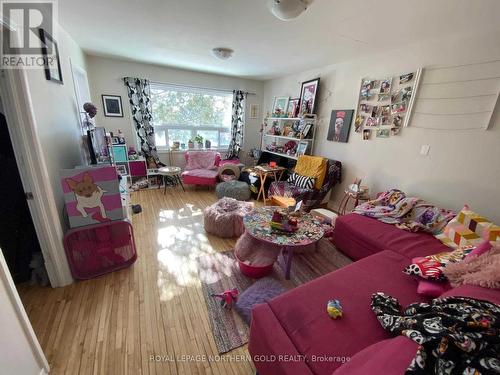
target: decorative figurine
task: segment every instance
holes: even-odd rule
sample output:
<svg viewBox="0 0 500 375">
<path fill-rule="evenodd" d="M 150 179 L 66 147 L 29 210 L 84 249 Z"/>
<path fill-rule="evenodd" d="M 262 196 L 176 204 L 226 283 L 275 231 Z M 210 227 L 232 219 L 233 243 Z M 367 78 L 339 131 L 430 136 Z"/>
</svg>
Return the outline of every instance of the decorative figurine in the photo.
<svg viewBox="0 0 500 375">
<path fill-rule="evenodd" d="M 327 304 L 327 312 L 329 316 L 333 319 L 341 318 L 343 314 L 342 305 L 341 307 L 340 301 L 336 300 L 329 300 Z"/>
</svg>

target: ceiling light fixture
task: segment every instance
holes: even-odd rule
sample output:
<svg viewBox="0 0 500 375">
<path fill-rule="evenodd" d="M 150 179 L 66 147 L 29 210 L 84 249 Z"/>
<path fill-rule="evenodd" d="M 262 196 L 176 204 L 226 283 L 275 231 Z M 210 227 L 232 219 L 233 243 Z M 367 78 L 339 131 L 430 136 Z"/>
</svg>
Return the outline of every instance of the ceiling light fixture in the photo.
<svg viewBox="0 0 500 375">
<path fill-rule="evenodd" d="M 232 57 L 232 56 L 234 52 L 232 49 L 229 48 L 220 47 L 216 48 L 213 48 L 212 51 L 213 55 L 219 59 L 222 60 L 226 60 Z"/>
<path fill-rule="evenodd" d="M 291 20 L 296 18 L 306 10 L 313 0 L 269 0 L 267 5 L 272 14 L 279 19 L 283 21 Z"/>
</svg>

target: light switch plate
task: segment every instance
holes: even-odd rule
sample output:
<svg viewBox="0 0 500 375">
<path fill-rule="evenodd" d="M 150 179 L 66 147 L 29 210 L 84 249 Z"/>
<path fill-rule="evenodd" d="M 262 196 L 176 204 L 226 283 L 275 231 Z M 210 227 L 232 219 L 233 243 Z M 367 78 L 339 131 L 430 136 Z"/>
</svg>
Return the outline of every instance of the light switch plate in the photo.
<svg viewBox="0 0 500 375">
<path fill-rule="evenodd" d="M 420 154 L 424 156 L 427 156 L 429 153 L 430 149 L 430 145 L 422 145 L 421 147 Z"/>
</svg>

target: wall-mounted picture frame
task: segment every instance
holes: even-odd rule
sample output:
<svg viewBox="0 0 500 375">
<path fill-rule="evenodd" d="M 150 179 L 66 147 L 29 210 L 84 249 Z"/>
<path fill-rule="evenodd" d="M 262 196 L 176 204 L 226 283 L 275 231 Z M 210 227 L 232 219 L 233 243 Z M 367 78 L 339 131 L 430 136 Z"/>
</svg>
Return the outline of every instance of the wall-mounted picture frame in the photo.
<svg viewBox="0 0 500 375">
<path fill-rule="evenodd" d="M 122 106 L 121 96 L 115 95 L 102 95 L 103 106 L 104 110 L 103 112 L 106 117 L 123 117 L 123 113 Z"/>
<path fill-rule="evenodd" d="M 38 29 L 40 39 L 42 43 L 42 53 L 43 57 L 44 65 L 45 76 L 47 80 L 55 82 L 60 84 L 64 84 L 63 79 L 61 66 L 58 45 L 51 35 L 44 30 L 45 29 Z"/>
<path fill-rule="evenodd" d="M 327 136 L 327 140 L 332 141 L 338 142 L 347 143 L 349 136 L 352 121 L 354 113 L 354 110 L 332 110 L 328 133 Z"/>
<path fill-rule="evenodd" d="M 259 114 L 259 105 L 257 104 L 251 104 L 250 107 L 250 111 L 249 118 L 252 119 L 257 119 Z"/>
<path fill-rule="evenodd" d="M 283 117 L 286 115 L 288 107 L 289 97 L 275 97 L 274 99 L 272 111 L 274 117 Z"/>
<path fill-rule="evenodd" d="M 302 141 L 298 143 L 297 148 L 296 155 L 297 157 L 303 155 L 305 155 L 308 149 L 309 143 L 310 142 Z"/>
<path fill-rule="evenodd" d="M 316 78 L 311 80 L 303 82 L 301 86 L 300 103 L 300 115 L 309 114 L 314 114 L 316 110 L 316 100 L 319 87 L 320 78 Z"/>
<path fill-rule="evenodd" d="M 300 108 L 300 98 L 291 98 L 288 103 L 288 108 L 287 113 L 289 118 L 293 118 L 298 117 Z"/>
</svg>

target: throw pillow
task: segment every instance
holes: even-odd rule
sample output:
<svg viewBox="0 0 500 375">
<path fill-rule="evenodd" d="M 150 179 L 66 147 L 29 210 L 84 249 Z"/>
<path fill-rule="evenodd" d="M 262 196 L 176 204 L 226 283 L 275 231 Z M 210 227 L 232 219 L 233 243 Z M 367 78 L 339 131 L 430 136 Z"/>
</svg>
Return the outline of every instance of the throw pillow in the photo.
<svg viewBox="0 0 500 375">
<path fill-rule="evenodd" d="M 312 177 L 304 176 L 301 175 L 296 173 L 293 173 L 288 177 L 287 182 L 291 183 L 296 186 L 303 188 L 312 190 L 314 188 L 316 179 Z"/>
<path fill-rule="evenodd" d="M 446 245 L 453 248 L 471 248 L 480 245 L 483 240 L 496 241 L 500 236 L 500 227 L 496 225 L 489 220 L 478 214 L 470 210 L 469 206 L 465 206 L 457 216 L 447 224 L 442 233 L 434 236 Z"/>
<path fill-rule="evenodd" d="M 447 280 L 442 270 L 450 263 L 454 263 L 459 262 L 464 259 L 465 256 L 473 250 L 471 249 L 461 249 L 461 248 L 454 251 L 435 254 L 420 258 L 413 258 L 414 262 L 405 268 L 403 272 L 409 275 L 419 276 L 425 279 L 437 281 L 442 281 Z"/>
<path fill-rule="evenodd" d="M 263 303 L 285 292 L 287 290 L 279 282 L 269 277 L 265 277 L 257 281 L 239 295 L 235 305 L 235 309 L 247 324 L 250 324 L 251 320 L 251 312 L 253 307 L 258 304 Z"/>
<path fill-rule="evenodd" d="M 326 174 L 328 167 L 328 160 L 322 157 L 305 155 L 301 155 L 298 159 L 295 168 L 295 172 L 301 175 L 315 178 L 315 187 L 319 190 L 323 185 Z"/>
<path fill-rule="evenodd" d="M 476 247 L 467 255 L 465 259 L 467 260 L 477 256 L 479 256 L 487 252 L 492 248 L 492 243 L 488 240 L 484 240 L 481 244 Z"/>
<path fill-rule="evenodd" d="M 418 282 L 417 293 L 420 295 L 432 298 L 436 298 L 440 296 L 451 288 L 449 283 L 432 281 L 424 279 L 419 279 Z"/>
</svg>

